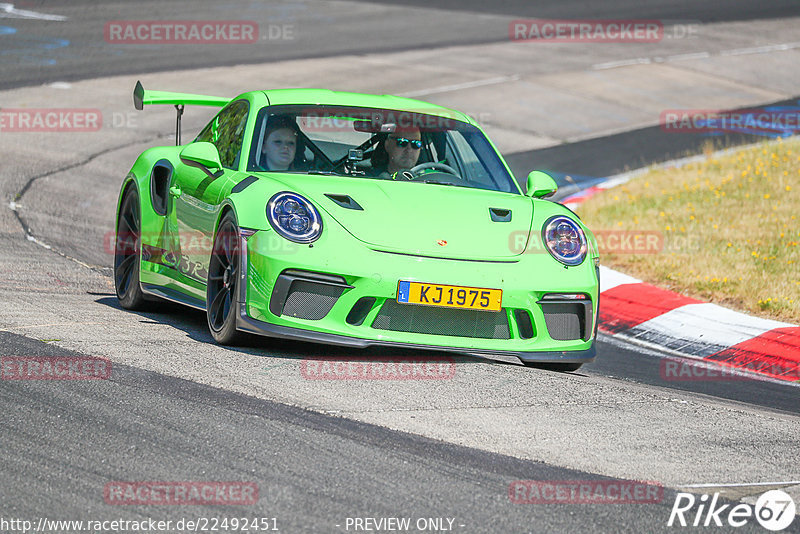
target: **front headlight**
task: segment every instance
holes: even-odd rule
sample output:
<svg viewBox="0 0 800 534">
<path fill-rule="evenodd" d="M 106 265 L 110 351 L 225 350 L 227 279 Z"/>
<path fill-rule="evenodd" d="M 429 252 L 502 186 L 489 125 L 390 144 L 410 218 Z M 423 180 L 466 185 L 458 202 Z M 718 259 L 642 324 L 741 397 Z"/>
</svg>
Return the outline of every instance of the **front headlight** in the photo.
<svg viewBox="0 0 800 534">
<path fill-rule="evenodd" d="M 310 243 L 316 240 L 322 232 L 322 222 L 319 214 L 315 207 L 306 199 L 299 194 L 288 192 L 281 192 L 272 196 L 266 208 L 268 220 L 275 231 L 286 239 L 299 243 Z"/>
<path fill-rule="evenodd" d="M 585 235 L 580 226 L 571 219 L 565 216 L 554 216 L 547 220 L 542 230 L 543 240 L 550 254 L 558 261 L 569 266 L 575 266 L 580 264 L 584 261 L 587 251 L 587 243 Z"/>
</svg>

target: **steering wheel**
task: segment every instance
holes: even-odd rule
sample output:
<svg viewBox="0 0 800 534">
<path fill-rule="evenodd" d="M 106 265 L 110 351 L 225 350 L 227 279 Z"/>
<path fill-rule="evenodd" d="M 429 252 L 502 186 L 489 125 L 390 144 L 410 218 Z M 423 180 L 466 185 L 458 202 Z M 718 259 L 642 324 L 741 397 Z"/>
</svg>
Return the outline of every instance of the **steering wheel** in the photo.
<svg viewBox="0 0 800 534">
<path fill-rule="evenodd" d="M 457 171 L 450 166 L 446 164 L 438 162 L 429 162 L 416 165 L 409 170 L 414 176 L 415 179 L 421 176 L 420 171 L 430 169 L 434 169 L 439 170 L 445 172 L 454 176 L 460 180 L 464 179 L 459 175 Z"/>
</svg>

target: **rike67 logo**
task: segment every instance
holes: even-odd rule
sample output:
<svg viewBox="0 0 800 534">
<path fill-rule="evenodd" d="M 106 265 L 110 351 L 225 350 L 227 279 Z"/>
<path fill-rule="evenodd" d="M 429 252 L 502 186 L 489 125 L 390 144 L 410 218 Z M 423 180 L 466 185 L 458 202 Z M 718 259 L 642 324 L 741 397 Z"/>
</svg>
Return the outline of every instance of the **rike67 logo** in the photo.
<svg viewBox="0 0 800 534">
<path fill-rule="evenodd" d="M 746 503 L 732 504 L 719 504 L 719 493 L 714 493 L 711 498 L 707 493 L 699 496 L 689 493 L 678 493 L 671 511 L 667 526 L 720 527 L 740 527 L 746 525 L 754 518 L 764 528 L 771 531 L 780 531 L 789 527 L 795 518 L 796 508 L 793 499 L 786 492 L 779 490 L 770 490 L 761 495 L 757 500 L 754 506 Z"/>
</svg>

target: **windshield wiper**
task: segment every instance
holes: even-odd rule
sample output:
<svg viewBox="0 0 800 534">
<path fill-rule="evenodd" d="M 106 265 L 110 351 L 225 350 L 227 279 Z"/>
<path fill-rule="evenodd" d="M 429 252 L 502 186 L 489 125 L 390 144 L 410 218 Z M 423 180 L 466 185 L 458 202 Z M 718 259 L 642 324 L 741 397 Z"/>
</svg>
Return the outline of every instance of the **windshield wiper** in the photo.
<svg viewBox="0 0 800 534">
<path fill-rule="evenodd" d="M 333 171 L 325 171 L 313 169 L 307 171 L 306 174 L 319 175 L 338 176 L 342 176 L 342 175 Z"/>
</svg>

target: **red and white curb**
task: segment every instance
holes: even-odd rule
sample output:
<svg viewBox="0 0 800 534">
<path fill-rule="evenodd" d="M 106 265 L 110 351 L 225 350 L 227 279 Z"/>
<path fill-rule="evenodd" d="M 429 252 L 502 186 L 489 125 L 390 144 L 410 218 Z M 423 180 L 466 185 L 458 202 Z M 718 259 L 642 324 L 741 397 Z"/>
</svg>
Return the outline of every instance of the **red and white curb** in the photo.
<svg viewBox="0 0 800 534">
<path fill-rule="evenodd" d="M 646 283 L 617 271 L 600 266 L 600 298 L 599 329 L 605 333 L 676 355 L 703 360 L 777 379 L 796 382 L 800 381 L 800 326 L 754 317 L 713 304 L 699 301 Z"/>
</svg>

